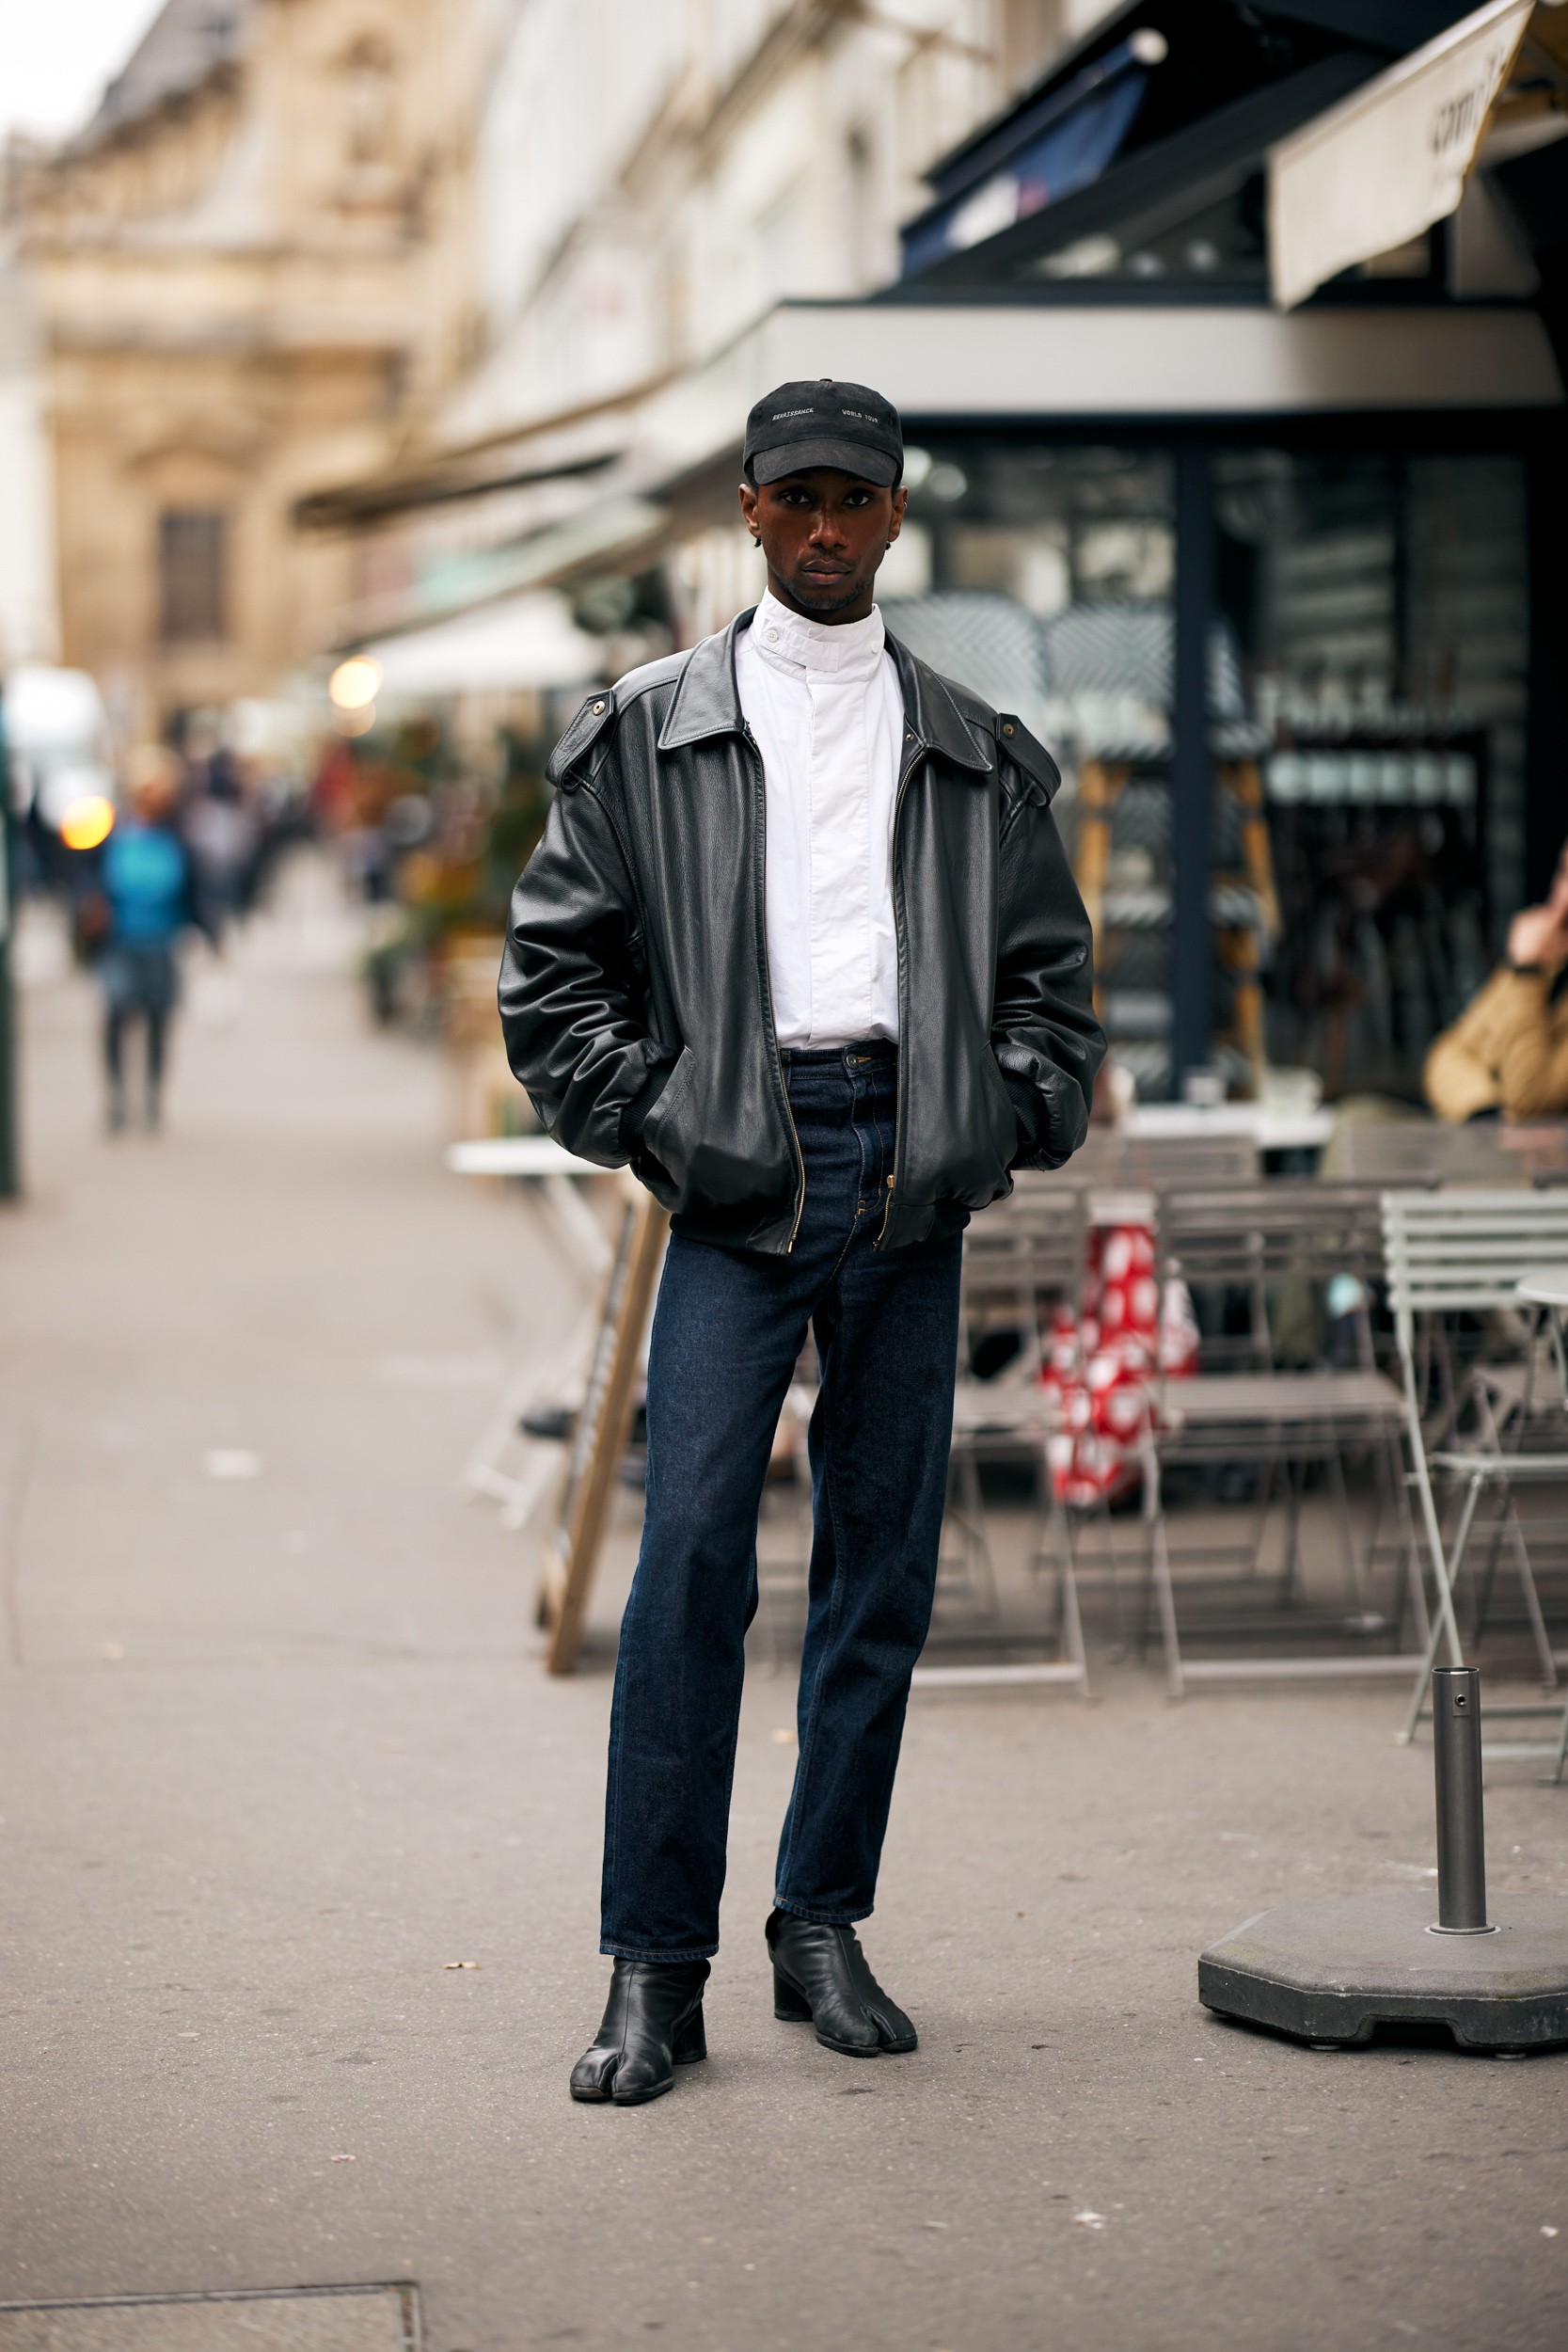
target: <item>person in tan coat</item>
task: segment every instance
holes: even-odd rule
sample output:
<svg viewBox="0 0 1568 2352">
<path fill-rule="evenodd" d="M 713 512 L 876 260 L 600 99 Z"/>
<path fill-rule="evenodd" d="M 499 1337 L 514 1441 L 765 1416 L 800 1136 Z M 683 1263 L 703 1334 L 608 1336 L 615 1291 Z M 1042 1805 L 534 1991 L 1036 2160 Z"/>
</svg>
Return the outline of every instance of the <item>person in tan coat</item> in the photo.
<svg viewBox="0 0 1568 2352">
<path fill-rule="evenodd" d="M 1565 843 L 1546 903 L 1518 913 L 1510 929 L 1506 958 L 1459 1020 L 1433 1042 L 1422 1075 L 1428 1102 L 1440 1118 L 1456 1123 L 1491 1112 L 1517 1120 L 1568 1117 L 1568 847 Z"/>
</svg>

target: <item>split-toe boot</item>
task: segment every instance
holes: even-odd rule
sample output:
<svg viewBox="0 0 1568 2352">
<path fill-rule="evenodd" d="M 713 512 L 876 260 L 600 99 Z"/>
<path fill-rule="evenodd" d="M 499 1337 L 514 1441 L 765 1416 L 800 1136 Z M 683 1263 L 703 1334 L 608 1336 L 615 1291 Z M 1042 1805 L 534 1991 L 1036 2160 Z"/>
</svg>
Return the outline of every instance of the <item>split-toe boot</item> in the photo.
<svg viewBox="0 0 1568 2352">
<path fill-rule="evenodd" d="M 678 1963 L 661 1963 L 615 1958 L 608 2004 L 596 2039 L 571 2073 L 570 2089 L 572 2099 L 589 2103 L 641 2104 L 673 2088 L 674 2069 L 706 2058 L 702 1993 L 711 1971 L 707 1960 Z"/>
<path fill-rule="evenodd" d="M 866 2058 L 914 2051 L 918 2042 L 913 2023 L 884 1993 L 873 1976 L 852 1926 L 818 1923 L 775 1909 L 767 1922 L 766 1936 L 773 1969 L 775 2016 L 783 2021 L 813 2023 L 818 2043 L 839 2054 Z"/>
</svg>

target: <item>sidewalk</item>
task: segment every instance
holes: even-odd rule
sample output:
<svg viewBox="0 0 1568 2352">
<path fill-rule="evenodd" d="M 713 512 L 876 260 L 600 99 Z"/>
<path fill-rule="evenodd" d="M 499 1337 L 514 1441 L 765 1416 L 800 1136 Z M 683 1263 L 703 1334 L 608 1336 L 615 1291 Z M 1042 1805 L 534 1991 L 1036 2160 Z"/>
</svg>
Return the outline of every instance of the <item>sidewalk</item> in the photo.
<svg viewBox="0 0 1568 2352">
<path fill-rule="evenodd" d="M 1095 1665 L 1096 1703 L 1043 1692 L 927 1694 L 912 1704 L 870 1957 L 922 2033 L 916 2057 L 857 2065 L 773 2020 L 760 1931 L 793 1761 L 790 1677 L 749 1681 L 736 1772 L 724 1943 L 708 1998 L 709 2061 L 644 2110 L 573 2107 L 565 2076 L 596 2025 L 607 1964 L 594 1950 L 610 1625 L 573 1680 L 549 1681 L 534 1658 L 532 1546 L 455 1494 L 456 1474 L 509 1362 L 573 1320 L 577 1290 L 516 1198 L 443 1172 L 437 1057 L 367 1029 L 353 980 L 281 922 L 241 952 L 244 1006 L 230 1028 L 181 1023 L 165 1136 L 101 1136 L 88 984 L 64 976 L 26 992 L 28 1202 L 0 1218 L 0 1537 L 6 1546 L 0 1724 L 4 2121 L 0 2125 L 0 2300 L 412 2280 L 432 2352 L 645 2345 L 802 2352 L 1191 2352 L 1227 2342 L 1272 2352 L 1393 2344 L 1557 2352 L 1568 2334 L 1568 2057 L 1500 2063 L 1408 2044 L 1320 2055 L 1222 2026 L 1196 2005 L 1197 1950 L 1283 1897 L 1408 1883 L 1433 1863 L 1430 1749 L 1396 1749 L 1390 1690 L 1233 1692 L 1166 1707 L 1156 1672 Z M 1568 1794 L 1505 1765 L 1487 1795 L 1492 1883 L 1568 1889 Z M 212 1476 L 208 1458 L 247 1454 L 258 1474 Z"/>
</svg>

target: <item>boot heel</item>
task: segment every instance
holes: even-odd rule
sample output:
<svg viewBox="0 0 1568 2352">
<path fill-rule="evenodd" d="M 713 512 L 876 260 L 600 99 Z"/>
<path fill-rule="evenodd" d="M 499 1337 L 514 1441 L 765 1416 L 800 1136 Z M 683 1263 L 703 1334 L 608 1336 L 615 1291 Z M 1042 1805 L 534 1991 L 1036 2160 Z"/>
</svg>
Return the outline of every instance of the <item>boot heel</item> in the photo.
<svg viewBox="0 0 1568 2352">
<path fill-rule="evenodd" d="M 700 2004 L 679 2030 L 673 2042 L 672 2056 L 673 2064 L 678 2066 L 705 2060 L 707 2055 L 703 2010 Z"/>
<path fill-rule="evenodd" d="M 801 1994 L 775 1967 L 773 1980 L 775 2019 L 787 2022 L 810 2022 L 813 2013 L 809 2004 Z"/>
</svg>

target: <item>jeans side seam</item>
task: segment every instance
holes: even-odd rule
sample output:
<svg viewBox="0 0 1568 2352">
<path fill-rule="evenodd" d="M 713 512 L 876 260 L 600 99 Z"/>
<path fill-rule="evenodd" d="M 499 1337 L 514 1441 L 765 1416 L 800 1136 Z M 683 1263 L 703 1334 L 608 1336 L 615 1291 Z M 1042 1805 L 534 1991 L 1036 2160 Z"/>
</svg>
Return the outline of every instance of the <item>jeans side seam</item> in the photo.
<svg viewBox="0 0 1568 2352">
<path fill-rule="evenodd" d="M 624 1767 L 621 1736 L 624 1726 L 624 1711 L 621 1705 L 621 1662 L 618 1656 L 615 1686 L 612 1692 L 610 1743 L 613 1761 L 611 1769 L 608 1858 L 612 1856 L 617 1867 L 620 1857 L 621 1800 Z M 602 1911 L 610 1906 L 602 1904 Z M 601 1943 L 601 1950 L 608 1948 Z M 614 1900 L 619 1901 L 618 1892 Z"/>
<path fill-rule="evenodd" d="M 795 1828 L 804 1800 L 805 1787 L 816 1738 L 821 1686 L 832 1651 L 832 1637 L 837 1629 L 844 1568 L 844 1547 L 834 1491 L 835 1487 L 831 1452 L 825 1452 L 823 1470 L 823 1491 L 832 1527 L 834 1550 L 834 1573 L 829 1607 L 828 1637 L 813 1685 L 807 1711 L 807 1737 L 801 1747 L 790 1813 L 790 1844 L 793 1849 Z M 829 1444 L 825 1430 L 825 1448 Z"/>
</svg>

